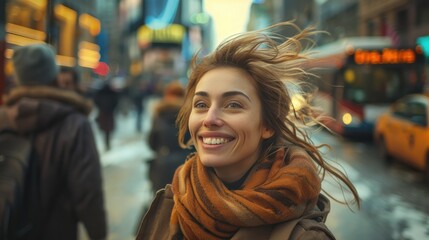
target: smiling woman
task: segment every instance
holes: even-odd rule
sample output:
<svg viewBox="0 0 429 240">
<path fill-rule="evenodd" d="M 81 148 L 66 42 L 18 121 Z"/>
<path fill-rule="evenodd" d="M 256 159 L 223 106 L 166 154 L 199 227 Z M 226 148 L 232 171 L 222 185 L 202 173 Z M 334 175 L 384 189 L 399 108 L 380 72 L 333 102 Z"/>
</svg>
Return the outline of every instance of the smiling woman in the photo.
<svg viewBox="0 0 429 240">
<path fill-rule="evenodd" d="M 185 147 L 194 146 L 197 151 L 188 157 L 185 163 L 176 170 L 172 183 L 158 193 L 151 208 L 141 224 L 137 239 L 336 239 L 324 224 L 330 208 L 329 201 L 321 192 L 321 183 L 326 173 L 332 175 L 347 187 L 359 207 L 359 196 L 353 185 L 342 172 L 328 163 L 319 152 L 319 147 L 313 145 L 307 133 L 311 128 L 304 128 L 315 122 L 312 106 L 308 102 L 307 95 L 301 89 L 300 81 L 308 74 L 300 67 L 307 61 L 307 53 L 302 51 L 306 46 L 306 41 L 318 32 L 311 29 L 300 30 L 290 22 L 277 24 L 262 30 L 235 35 L 220 44 L 214 52 L 200 59 L 194 58 L 184 103 L 177 119 L 180 143 Z M 276 34 L 276 30 L 287 27 L 298 30 L 295 36 L 287 38 Z M 298 221 L 304 218 L 318 227 L 311 229 L 304 227 L 294 228 Z M 293 102 L 294 97 L 299 100 L 299 109 Z"/>
</svg>

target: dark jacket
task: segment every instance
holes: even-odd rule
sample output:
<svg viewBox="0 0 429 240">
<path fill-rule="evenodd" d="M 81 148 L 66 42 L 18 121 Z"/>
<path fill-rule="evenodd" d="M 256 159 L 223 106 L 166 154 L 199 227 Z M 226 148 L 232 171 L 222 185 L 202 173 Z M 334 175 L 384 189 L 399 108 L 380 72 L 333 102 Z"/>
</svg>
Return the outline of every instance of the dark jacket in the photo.
<svg viewBox="0 0 429 240">
<path fill-rule="evenodd" d="M 91 239 L 105 239 L 107 234 L 107 225 L 102 184 L 102 179 L 100 161 L 91 127 L 86 115 L 91 111 L 91 103 L 75 92 L 43 86 L 18 87 L 5 97 L 5 114 L 0 117 L 0 121 L 9 127 L 15 129 L 24 134 L 34 134 L 34 148 L 40 167 L 40 188 L 42 211 L 46 215 L 42 221 L 43 229 L 43 240 L 73 240 L 77 239 L 77 223 L 82 221 Z"/>
<path fill-rule="evenodd" d="M 115 126 L 115 121 L 114 114 L 115 116 L 115 111 L 119 103 L 119 93 L 115 91 L 109 83 L 105 83 L 101 89 L 97 92 L 95 94 L 94 98 L 94 102 L 99 111 L 96 120 L 100 129 L 106 132 L 114 131 Z"/>
<path fill-rule="evenodd" d="M 166 184 L 171 183 L 176 168 L 185 162 L 186 158 L 192 151 L 191 149 L 183 149 L 178 142 L 178 129 L 175 123 L 177 115 L 181 106 L 180 102 L 161 100 L 155 108 L 154 113 L 151 130 L 149 134 L 149 145 L 151 149 L 155 151 L 155 156 L 151 163 L 149 176 L 155 191 L 165 186 Z"/>
<path fill-rule="evenodd" d="M 170 220 L 172 209 L 174 205 L 173 194 L 171 187 L 171 185 L 167 185 L 166 188 L 158 191 L 155 198 L 145 216 L 140 224 L 136 240 L 173 240 L 174 232 L 170 232 Z M 291 235 L 288 239 L 313 240 L 330 240 L 335 238 L 326 227 L 325 231 L 317 229 L 303 230 L 296 228 L 292 228 L 296 225 L 287 224 L 290 222 L 285 222 L 272 225 L 268 225 L 251 228 L 240 228 L 230 240 L 246 240 L 250 239 L 265 240 L 286 240 L 285 235 Z M 319 217 L 322 222 L 326 221 L 326 218 L 330 210 L 330 202 L 324 195 L 320 195 L 315 209 L 305 214 L 309 218 L 314 219 Z"/>
</svg>

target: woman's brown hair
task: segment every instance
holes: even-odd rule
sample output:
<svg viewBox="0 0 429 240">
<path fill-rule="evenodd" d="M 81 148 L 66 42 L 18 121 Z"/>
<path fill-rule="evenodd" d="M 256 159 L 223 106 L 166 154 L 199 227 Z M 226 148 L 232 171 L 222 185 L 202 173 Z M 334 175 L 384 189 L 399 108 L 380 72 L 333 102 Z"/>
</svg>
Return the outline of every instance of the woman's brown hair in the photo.
<svg viewBox="0 0 429 240">
<path fill-rule="evenodd" d="M 191 66 L 191 72 L 186 92 L 185 101 L 178 115 L 177 122 L 179 129 L 179 141 L 184 148 L 192 144 L 191 140 L 185 142 L 185 136 L 188 131 L 188 122 L 192 107 L 192 99 L 197 85 L 202 76 L 209 71 L 216 68 L 228 66 L 243 69 L 253 78 L 255 86 L 261 100 L 262 108 L 262 118 L 266 125 L 274 131 L 274 135 L 263 142 L 260 159 L 271 156 L 280 148 L 290 145 L 298 146 L 304 148 L 319 167 L 322 180 L 327 172 L 349 188 L 356 203 L 360 208 L 360 201 L 358 193 L 353 184 L 343 172 L 326 161 L 318 149 L 329 146 L 324 144 L 317 146 L 313 144 L 307 133 L 308 129 L 316 124 L 320 124 L 316 109 L 309 103 L 315 88 L 304 81 L 311 75 L 306 67 L 306 62 L 311 60 L 310 56 L 313 43 L 312 38 L 320 32 L 311 27 L 301 30 L 291 22 L 282 22 L 261 30 L 247 32 L 235 35 L 222 42 L 213 53 L 200 58 L 197 54 L 193 59 Z M 297 33 L 291 37 L 285 37 L 277 32 L 282 30 L 292 30 Z M 348 201 L 341 201 L 333 197 L 325 191 L 325 193 L 338 202 L 349 203 Z"/>
</svg>

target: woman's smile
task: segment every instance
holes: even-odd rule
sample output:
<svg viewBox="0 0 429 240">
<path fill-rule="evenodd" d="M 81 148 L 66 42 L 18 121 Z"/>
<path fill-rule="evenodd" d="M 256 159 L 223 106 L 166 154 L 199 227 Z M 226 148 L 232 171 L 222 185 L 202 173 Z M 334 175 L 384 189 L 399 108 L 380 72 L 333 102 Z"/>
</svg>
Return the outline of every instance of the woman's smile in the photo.
<svg viewBox="0 0 429 240">
<path fill-rule="evenodd" d="M 219 145 L 230 142 L 232 140 L 225 138 L 202 138 L 202 140 L 204 144 L 213 145 Z"/>
</svg>

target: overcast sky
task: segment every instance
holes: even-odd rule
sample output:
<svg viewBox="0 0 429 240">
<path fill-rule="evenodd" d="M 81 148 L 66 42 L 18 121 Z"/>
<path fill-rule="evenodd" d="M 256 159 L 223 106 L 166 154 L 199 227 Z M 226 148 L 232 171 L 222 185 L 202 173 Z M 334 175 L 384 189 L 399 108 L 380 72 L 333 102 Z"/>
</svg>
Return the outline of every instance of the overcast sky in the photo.
<svg viewBox="0 0 429 240">
<path fill-rule="evenodd" d="M 214 38 L 215 47 L 223 40 L 228 37 L 234 34 L 244 31 L 246 27 L 248 20 L 249 11 L 252 0 L 205 0 L 205 8 L 208 13 L 213 17 L 214 22 L 215 40 Z"/>
</svg>

